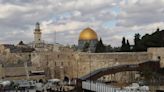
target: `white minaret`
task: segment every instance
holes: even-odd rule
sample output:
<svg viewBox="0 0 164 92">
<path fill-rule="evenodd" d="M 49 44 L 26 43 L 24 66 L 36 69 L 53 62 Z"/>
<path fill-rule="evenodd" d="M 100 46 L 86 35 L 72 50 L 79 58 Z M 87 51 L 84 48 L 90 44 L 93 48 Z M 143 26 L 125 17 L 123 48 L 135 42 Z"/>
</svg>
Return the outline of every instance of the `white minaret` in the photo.
<svg viewBox="0 0 164 92">
<path fill-rule="evenodd" d="M 40 47 L 41 41 L 41 37 L 42 33 L 41 32 L 40 25 L 37 21 L 36 26 L 34 32 L 34 39 L 35 47 Z"/>
</svg>

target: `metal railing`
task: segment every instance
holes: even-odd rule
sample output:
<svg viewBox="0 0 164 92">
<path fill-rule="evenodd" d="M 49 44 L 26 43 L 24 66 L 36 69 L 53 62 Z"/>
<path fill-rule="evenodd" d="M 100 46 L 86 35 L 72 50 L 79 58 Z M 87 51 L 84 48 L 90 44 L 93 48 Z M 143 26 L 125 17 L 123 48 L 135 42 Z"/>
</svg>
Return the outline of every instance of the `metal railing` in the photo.
<svg viewBox="0 0 164 92">
<path fill-rule="evenodd" d="M 140 90 L 136 89 L 133 90 L 129 89 L 124 89 L 118 88 L 108 85 L 101 83 L 90 81 L 92 82 L 88 81 L 83 81 L 82 84 L 82 89 L 83 89 L 96 92 L 150 92 L 148 90 L 144 89 Z"/>
</svg>

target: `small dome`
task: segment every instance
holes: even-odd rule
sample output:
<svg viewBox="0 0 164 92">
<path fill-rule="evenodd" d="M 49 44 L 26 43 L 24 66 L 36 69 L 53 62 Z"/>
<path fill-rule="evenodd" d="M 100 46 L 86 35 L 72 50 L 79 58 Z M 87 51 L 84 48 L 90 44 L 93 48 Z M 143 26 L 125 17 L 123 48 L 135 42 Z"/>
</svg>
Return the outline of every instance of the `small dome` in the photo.
<svg viewBox="0 0 164 92">
<path fill-rule="evenodd" d="M 80 40 L 97 40 L 98 38 L 96 33 L 93 29 L 89 28 L 84 29 L 80 34 L 79 39 Z"/>
<path fill-rule="evenodd" d="M 17 44 L 20 45 L 25 45 L 23 41 L 21 41 Z"/>
</svg>

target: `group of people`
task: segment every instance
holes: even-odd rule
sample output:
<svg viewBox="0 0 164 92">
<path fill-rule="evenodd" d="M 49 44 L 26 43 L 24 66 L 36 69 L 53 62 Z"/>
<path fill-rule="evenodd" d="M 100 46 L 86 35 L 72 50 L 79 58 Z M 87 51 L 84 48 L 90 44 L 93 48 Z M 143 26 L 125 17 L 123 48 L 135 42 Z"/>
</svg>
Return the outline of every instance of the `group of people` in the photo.
<svg viewBox="0 0 164 92">
<path fill-rule="evenodd" d="M 69 86 L 65 86 L 67 85 L 63 83 L 59 80 L 55 79 L 50 79 L 52 80 L 48 80 L 46 83 L 40 82 L 36 84 L 36 91 L 39 92 L 69 92 L 70 89 L 73 89 Z"/>
<path fill-rule="evenodd" d="M 34 91 L 39 92 L 71 92 L 68 90 L 71 90 L 75 87 L 68 85 L 69 84 L 65 82 L 61 82 L 61 80 L 57 79 L 50 79 L 46 81 L 40 80 L 39 81 L 35 80 L 27 81 L 29 80 L 20 80 L 10 81 L 10 84 L 6 85 L 7 86 L 1 85 L 0 86 L 0 92 L 9 92 L 11 91 L 14 92 L 12 91 L 17 92 L 36 92 Z"/>
</svg>

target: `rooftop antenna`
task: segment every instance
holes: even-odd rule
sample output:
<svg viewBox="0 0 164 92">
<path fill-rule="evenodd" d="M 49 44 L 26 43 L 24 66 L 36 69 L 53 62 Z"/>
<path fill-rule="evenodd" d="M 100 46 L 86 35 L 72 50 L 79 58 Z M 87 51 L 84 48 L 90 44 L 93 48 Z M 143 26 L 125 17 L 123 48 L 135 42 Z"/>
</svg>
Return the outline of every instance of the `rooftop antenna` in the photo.
<svg viewBox="0 0 164 92">
<path fill-rule="evenodd" d="M 56 29 L 54 32 L 54 44 L 56 44 Z"/>
</svg>

